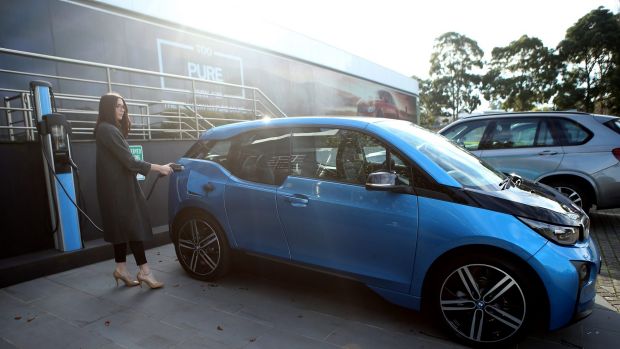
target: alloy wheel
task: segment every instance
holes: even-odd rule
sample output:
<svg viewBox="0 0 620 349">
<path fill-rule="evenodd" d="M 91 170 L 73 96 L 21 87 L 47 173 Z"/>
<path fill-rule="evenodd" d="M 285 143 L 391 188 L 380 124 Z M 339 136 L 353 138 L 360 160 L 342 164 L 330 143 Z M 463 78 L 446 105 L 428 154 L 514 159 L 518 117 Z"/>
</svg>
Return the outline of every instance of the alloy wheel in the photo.
<svg viewBox="0 0 620 349">
<path fill-rule="evenodd" d="M 574 203 L 579 207 L 583 207 L 583 201 L 579 193 L 573 189 L 569 187 L 562 186 L 558 186 L 554 188 L 567 197 Z"/>
<path fill-rule="evenodd" d="M 215 271 L 220 263 L 221 249 L 221 245 L 215 230 L 209 223 L 201 219 L 194 218 L 187 221 L 183 224 L 179 230 L 178 237 L 178 251 L 180 252 L 179 259 L 191 272 L 198 276 L 204 276 L 209 275 Z"/>
<path fill-rule="evenodd" d="M 457 334 L 474 343 L 496 343 L 508 340 L 523 327 L 526 316 L 526 299 L 520 285 L 513 277 L 497 267 L 485 264 L 469 264 L 460 267 L 452 272 L 444 281 L 440 290 L 440 309 L 445 320 Z"/>
</svg>

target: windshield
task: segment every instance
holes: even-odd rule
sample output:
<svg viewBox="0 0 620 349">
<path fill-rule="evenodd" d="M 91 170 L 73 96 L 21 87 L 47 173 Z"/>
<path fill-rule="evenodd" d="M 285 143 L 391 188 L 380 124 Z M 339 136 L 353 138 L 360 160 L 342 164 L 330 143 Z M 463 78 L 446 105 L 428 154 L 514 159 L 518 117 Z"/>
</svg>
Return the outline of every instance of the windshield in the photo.
<svg viewBox="0 0 620 349">
<path fill-rule="evenodd" d="M 505 179 L 504 175 L 470 153 L 454 144 L 442 136 L 436 134 L 410 123 L 386 124 L 383 125 L 395 135 L 405 141 L 439 166 L 449 175 L 462 185 L 463 187 L 488 191 L 496 191 L 501 189 L 500 183 Z"/>
</svg>

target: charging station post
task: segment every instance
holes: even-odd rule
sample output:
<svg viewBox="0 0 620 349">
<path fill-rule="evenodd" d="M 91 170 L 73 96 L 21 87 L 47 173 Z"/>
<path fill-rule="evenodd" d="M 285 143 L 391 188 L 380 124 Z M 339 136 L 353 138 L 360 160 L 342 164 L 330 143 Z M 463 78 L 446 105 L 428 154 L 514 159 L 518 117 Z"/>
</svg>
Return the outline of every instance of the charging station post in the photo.
<svg viewBox="0 0 620 349">
<path fill-rule="evenodd" d="M 31 81 L 30 87 L 34 100 L 34 107 L 41 143 L 48 196 L 52 224 L 55 228 L 55 247 L 59 250 L 67 252 L 82 248 L 81 236 L 79 223 L 78 210 L 76 206 L 76 193 L 73 168 L 75 164 L 71 158 L 70 135 L 70 127 L 62 114 L 54 113 L 52 107 L 54 103 L 51 83 L 44 81 Z"/>
</svg>

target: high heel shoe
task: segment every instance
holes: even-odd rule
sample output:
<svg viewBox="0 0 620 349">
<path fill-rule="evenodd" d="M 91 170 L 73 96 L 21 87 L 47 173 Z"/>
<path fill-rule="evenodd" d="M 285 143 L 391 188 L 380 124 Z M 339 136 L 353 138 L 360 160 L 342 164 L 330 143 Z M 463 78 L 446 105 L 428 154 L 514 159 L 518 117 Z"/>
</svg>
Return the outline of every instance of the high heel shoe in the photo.
<svg viewBox="0 0 620 349">
<path fill-rule="evenodd" d="M 136 280 L 132 280 L 128 274 L 122 274 L 116 270 L 114 270 L 113 274 L 113 278 L 114 276 L 116 283 L 117 288 L 120 280 L 124 282 L 126 287 L 131 287 L 139 285 L 139 282 Z"/>
<path fill-rule="evenodd" d="M 152 289 L 156 289 L 160 288 L 164 286 L 164 283 L 158 281 L 154 278 L 152 273 L 144 274 L 142 272 L 138 272 L 137 277 L 137 278 L 141 288 L 142 286 L 142 282 L 144 282 Z"/>
</svg>

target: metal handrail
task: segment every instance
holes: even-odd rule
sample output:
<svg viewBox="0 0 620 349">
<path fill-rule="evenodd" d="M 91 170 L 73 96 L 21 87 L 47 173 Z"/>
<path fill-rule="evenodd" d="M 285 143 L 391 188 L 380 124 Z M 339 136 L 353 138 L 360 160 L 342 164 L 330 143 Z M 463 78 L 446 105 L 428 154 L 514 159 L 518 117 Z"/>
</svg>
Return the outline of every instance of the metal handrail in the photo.
<svg viewBox="0 0 620 349">
<path fill-rule="evenodd" d="M 205 130 L 221 123 L 244 121 L 249 120 L 232 116 L 236 115 L 241 116 L 249 115 L 254 119 L 265 116 L 280 117 L 287 116 L 275 103 L 258 88 L 216 81 L 207 81 L 185 76 L 67 58 L 4 48 L 0 47 L 0 54 L 6 54 L 80 65 L 105 70 L 105 80 L 89 79 L 72 76 L 65 76 L 15 70 L 2 67 L 0 74 L 10 74 L 87 84 L 102 85 L 110 91 L 115 87 L 124 87 L 138 90 L 159 91 L 174 94 L 170 100 L 126 99 L 128 107 L 137 109 L 140 113 L 131 113 L 133 128 L 131 134 L 145 135 L 148 131 L 148 139 L 161 139 L 154 132 L 177 132 L 182 139 L 190 135 L 194 140 Z M 170 78 L 191 83 L 192 89 L 167 88 L 159 86 L 150 86 L 143 84 L 132 84 L 114 80 L 112 71 L 147 75 L 162 78 Z M 81 106 L 77 109 L 67 107 L 59 108 L 59 112 L 71 115 L 70 122 L 74 124 L 95 124 L 91 117 L 97 114 L 96 107 Z M 56 99 L 70 104 L 82 102 L 95 104 L 99 102 L 99 96 L 64 93 L 55 93 Z M 9 113 L 23 113 L 23 118 L 31 117 L 32 108 L 28 105 L 23 107 L 0 106 L 0 113 L 6 113 L 8 121 Z M 243 92 L 241 96 L 236 95 L 213 93 L 204 90 L 213 88 L 203 86 L 212 86 L 218 88 L 233 88 Z M 29 91 L 14 88 L 14 86 L 0 86 L 0 91 L 29 95 Z M 167 129 L 156 126 L 164 124 L 179 124 L 177 129 Z M 88 134 L 89 128 L 74 128 L 76 134 Z M 25 129 L 32 133 L 33 141 L 35 127 L 14 127 L 14 129 Z M 154 114 L 149 111 L 155 106 L 164 115 Z M 11 129 L 11 136 L 14 132 L 10 125 L 0 126 L 0 130 Z M 211 116 L 218 113 L 226 113 L 232 117 Z M 214 98 L 225 103 L 209 104 Z M 192 114 L 181 113 L 181 108 Z M 177 92 L 181 100 L 175 100 Z M 152 126 L 152 120 L 159 120 Z M 191 97 L 191 102 L 186 99 Z M 233 106 L 230 101 L 235 101 Z"/>
<path fill-rule="evenodd" d="M 216 81 L 210 81 L 197 79 L 180 75 L 145 70 L 120 66 L 80 60 L 29 52 L 4 48 L 0 47 L 0 53 L 7 53 L 17 55 L 58 61 L 65 63 L 71 63 L 89 66 L 123 71 L 163 77 L 173 78 L 201 83 L 206 83 L 218 85 L 225 87 L 232 87 L 253 90 L 260 94 L 276 108 L 281 115 L 285 116 L 287 115 L 270 100 L 259 88 L 222 82 Z M 52 78 L 60 78 L 58 75 Z"/>
</svg>

